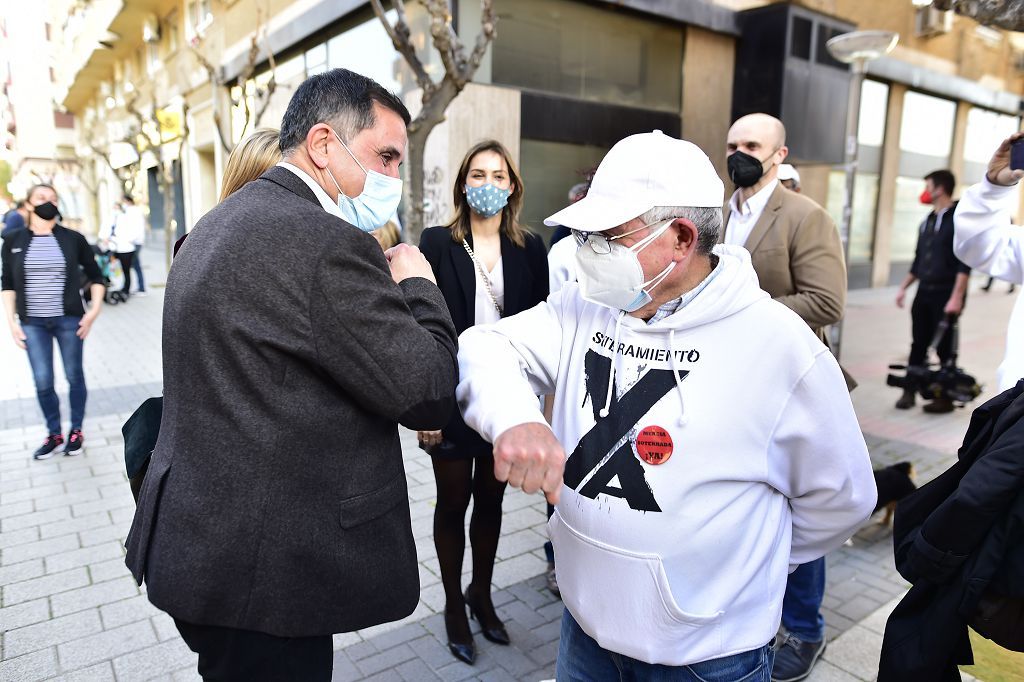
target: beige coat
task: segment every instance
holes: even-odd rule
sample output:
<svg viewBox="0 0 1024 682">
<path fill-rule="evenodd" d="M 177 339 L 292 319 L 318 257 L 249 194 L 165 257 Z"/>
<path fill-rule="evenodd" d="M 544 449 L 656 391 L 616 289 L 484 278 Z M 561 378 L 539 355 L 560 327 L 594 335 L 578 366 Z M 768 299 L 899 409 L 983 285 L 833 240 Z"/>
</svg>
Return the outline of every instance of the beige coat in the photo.
<svg viewBox="0 0 1024 682">
<path fill-rule="evenodd" d="M 829 214 L 813 200 L 788 190 L 779 184 L 771 194 L 762 214 L 744 244 L 751 255 L 752 264 L 763 290 L 798 314 L 827 346 L 826 327 L 837 322 L 843 317 L 847 291 L 847 273 L 842 245 L 838 229 Z M 728 204 L 724 212 L 726 229 L 719 240 L 724 241 L 730 213 Z M 856 385 L 847 374 L 848 384 Z"/>
</svg>

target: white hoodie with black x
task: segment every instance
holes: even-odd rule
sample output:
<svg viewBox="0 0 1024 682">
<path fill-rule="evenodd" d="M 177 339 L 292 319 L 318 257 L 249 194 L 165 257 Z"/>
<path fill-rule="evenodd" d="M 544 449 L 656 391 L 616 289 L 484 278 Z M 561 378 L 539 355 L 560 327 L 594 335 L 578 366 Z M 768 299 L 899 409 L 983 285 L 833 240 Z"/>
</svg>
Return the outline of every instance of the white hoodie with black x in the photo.
<svg viewBox="0 0 1024 682">
<path fill-rule="evenodd" d="M 799 317 L 761 291 L 745 249 L 719 245 L 720 269 L 699 295 L 672 315 L 653 324 L 583 300 L 576 283 L 570 283 L 537 307 L 502 321 L 469 329 L 460 338 L 458 399 L 467 423 L 492 442 L 511 426 L 544 421 L 535 396 L 555 393 L 553 430 L 568 453 L 562 497 L 549 525 L 557 559 L 559 586 L 565 605 L 583 629 L 604 648 L 645 662 L 679 666 L 763 647 L 777 632 L 788 571 L 841 545 L 871 513 L 877 497 L 868 454 L 838 363 Z"/>
</svg>

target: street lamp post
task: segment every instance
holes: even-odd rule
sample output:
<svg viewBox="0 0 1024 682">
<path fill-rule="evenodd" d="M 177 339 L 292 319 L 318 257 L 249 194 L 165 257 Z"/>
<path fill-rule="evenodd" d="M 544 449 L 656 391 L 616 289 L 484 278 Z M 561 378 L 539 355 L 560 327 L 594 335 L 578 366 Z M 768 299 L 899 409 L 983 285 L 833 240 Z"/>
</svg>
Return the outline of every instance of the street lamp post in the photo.
<svg viewBox="0 0 1024 682">
<path fill-rule="evenodd" d="M 852 76 L 850 84 L 844 151 L 845 187 L 840 232 L 844 254 L 844 263 L 849 266 L 849 244 L 856 173 L 858 162 L 858 134 L 861 90 L 867 67 L 867 62 L 885 55 L 895 47 L 899 37 L 897 33 L 888 31 L 857 31 L 836 36 L 826 42 L 826 47 L 834 59 L 851 65 Z M 840 359 L 842 344 L 843 318 L 834 328 L 833 345 L 836 358 Z"/>
</svg>

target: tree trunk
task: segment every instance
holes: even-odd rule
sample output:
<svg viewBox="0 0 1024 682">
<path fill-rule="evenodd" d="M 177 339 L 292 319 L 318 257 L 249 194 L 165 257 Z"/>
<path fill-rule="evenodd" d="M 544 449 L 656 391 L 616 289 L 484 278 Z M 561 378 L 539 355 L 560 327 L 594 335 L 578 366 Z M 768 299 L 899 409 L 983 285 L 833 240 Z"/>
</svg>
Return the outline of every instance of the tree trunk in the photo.
<svg viewBox="0 0 1024 682">
<path fill-rule="evenodd" d="M 406 202 L 405 223 L 403 227 L 403 240 L 407 243 L 418 245 L 424 227 L 424 156 L 426 140 L 430 131 L 424 127 L 420 127 L 409 135 L 408 154 L 409 166 L 408 175 L 409 181 Z"/>
<path fill-rule="evenodd" d="M 451 102 L 462 89 L 446 77 L 433 92 L 424 97 L 421 111 L 408 127 L 408 148 L 410 188 L 408 194 L 403 238 L 405 242 L 416 245 L 424 228 L 424 169 L 426 144 L 432 130 L 446 119 L 444 113 Z"/>
</svg>

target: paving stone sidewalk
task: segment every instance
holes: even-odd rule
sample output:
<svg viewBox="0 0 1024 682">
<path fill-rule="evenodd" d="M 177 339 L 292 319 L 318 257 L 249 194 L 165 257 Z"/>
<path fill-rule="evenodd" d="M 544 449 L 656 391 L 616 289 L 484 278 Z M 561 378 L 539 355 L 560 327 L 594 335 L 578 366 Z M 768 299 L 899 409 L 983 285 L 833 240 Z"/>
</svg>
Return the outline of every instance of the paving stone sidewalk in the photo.
<svg viewBox="0 0 1024 682">
<path fill-rule="evenodd" d="M 121 425 L 140 401 L 160 391 L 160 252 L 146 259 L 151 296 L 105 310 L 86 344 L 86 371 L 91 393 L 85 429 L 87 453 L 80 458 L 31 462 L 27 456 L 43 437 L 27 361 L 8 339 L 0 339 L 0 364 L 5 370 L 0 389 L 0 642 L 0 680 L 196 680 L 195 657 L 182 642 L 169 618 L 150 606 L 123 566 L 123 543 L 135 508 L 123 474 Z M 335 680 L 539 680 L 553 678 L 562 605 L 543 587 L 544 502 L 516 491 L 508 493 L 494 581 L 496 604 L 514 643 L 502 648 L 477 637 L 478 659 L 475 667 L 456 662 L 446 650 L 442 614 L 444 600 L 431 533 L 435 489 L 430 463 L 408 431 L 402 435 L 414 529 L 420 562 L 421 600 L 415 612 L 405 620 L 335 637 Z M 844 364 L 862 383 L 852 396 L 877 467 L 908 458 L 916 463 L 920 481 L 928 480 L 950 464 L 969 417 L 967 409 L 941 417 L 892 410 L 897 391 L 884 386 L 885 365 L 903 356 L 909 343 L 909 314 L 891 306 L 892 289 L 851 293 Z M 891 531 L 870 523 L 855 536 L 853 544 L 830 555 L 825 609 L 830 641 L 855 627 L 907 589 L 892 565 Z M 965 320 L 961 355 L 965 366 L 991 384 L 1002 351 L 1005 324 L 1014 299 L 1002 294 L 974 294 Z"/>
</svg>

